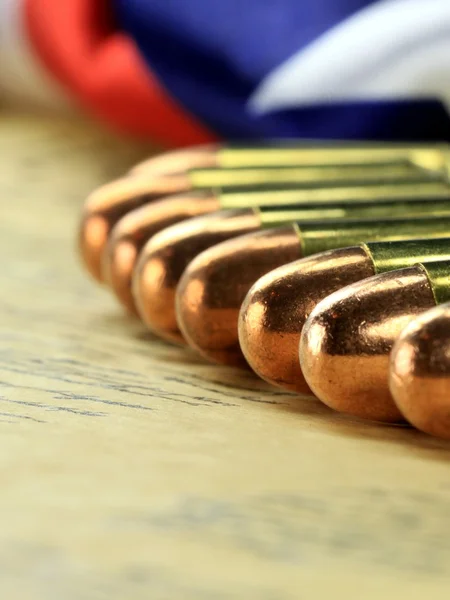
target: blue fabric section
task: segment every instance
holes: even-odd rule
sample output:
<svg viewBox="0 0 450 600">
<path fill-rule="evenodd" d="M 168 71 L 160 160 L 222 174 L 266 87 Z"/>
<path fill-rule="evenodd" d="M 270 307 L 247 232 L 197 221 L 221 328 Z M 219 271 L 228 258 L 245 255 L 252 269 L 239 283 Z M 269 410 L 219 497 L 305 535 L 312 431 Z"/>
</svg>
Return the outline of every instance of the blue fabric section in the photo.
<svg viewBox="0 0 450 600">
<path fill-rule="evenodd" d="M 450 123 L 447 113 L 438 101 L 341 104 L 282 111 L 259 117 L 252 115 L 247 109 L 247 100 L 263 77 L 294 53 L 340 21 L 358 10 L 376 2 L 376 0 L 112 0 L 119 26 L 133 36 L 149 66 L 172 96 L 213 130 L 229 139 L 258 139 L 278 137 L 300 137 L 370 139 L 450 139 Z"/>
</svg>

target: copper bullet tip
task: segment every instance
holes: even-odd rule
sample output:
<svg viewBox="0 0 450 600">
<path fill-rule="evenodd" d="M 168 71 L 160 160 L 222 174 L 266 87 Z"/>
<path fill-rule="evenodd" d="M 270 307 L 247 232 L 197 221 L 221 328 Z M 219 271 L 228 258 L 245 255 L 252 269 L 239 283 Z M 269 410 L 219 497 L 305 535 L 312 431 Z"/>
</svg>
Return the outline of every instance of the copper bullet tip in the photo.
<svg viewBox="0 0 450 600">
<path fill-rule="evenodd" d="M 89 273 L 99 282 L 103 282 L 102 261 L 111 230 L 121 217 L 132 210 L 142 205 L 169 194 L 173 194 L 189 190 L 190 184 L 186 174 L 174 174 L 155 177 L 148 176 L 126 177 L 107 184 L 97 189 L 87 198 L 83 211 L 79 228 L 79 247 L 82 260 Z"/>
<path fill-rule="evenodd" d="M 315 395 L 331 408 L 363 418 L 379 421 L 393 422 L 401 420 L 402 416 L 393 400 L 388 388 L 389 354 L 396 339 L 403 328 L 417 315 L 435 305 L 434 295 L 427 277 L 422 269 L 417 266 L 374 276 L 346 287 L 332 294 L 318 304 L 305 323 L 300 344 L 300 362 L 306 381 Z"/>
<path fill-rule="evenodd" d="M 199 191 L 176 195 L 143 206 L 132 211 L 123 217 L 112 230 L 104 257 L 103 268 L 104 279 L 112 288 L 117 297 L 127 310 L 133 314 L 137 314 L 131 288 L 132 282 L 132 275 L 137 262 L 138 255 L 145 244 L 151 237 L 165 228 L 187 219 L 216 211 L 220 208 L 219 202 L 213 193 Z"/>
<path fill-rule="evenodd" d="M 239 310 L 246 294 L 252 285 L 261 275 L 282 264 L 297 259 L 302 255 L 297 230 L 292 226 L 288 226 L 246 235 L 220 244 L 202 253 L 190 263 L 183 275 L 177 290 L 177 312 L 178 324 L 189 345 L 198 351 L 201 355 L 214 362 L 230 365 L 246 365 L 245 360 L 239 345 L 238 332 L 238 322 Z"/>
<path fill-rule="evenodd" d="M 397 406 L 406 419 L 413 425 L 422 431 L 441 438 L 450 439 L 450 303 L 436 307 L 416 318 L 405 328 L 396 342 L 391 355 L 390 388 Z"/>
<path fill-rule="evenodd" d="M 208 145 L 202 145 L 161 153 L 143 161 L 134 166 L 130 173 L 132 175 L 139 175 L 143 174 L 148 175 L 166 175 L 181 172 L 194 168 L 219 167 L 217 160 L 217 152 L 220 146 L 216 144 L 210 144 Z"/>
<path fill-rule="evenodd" d="M 157 234 L 144 246 L 133 276 L 133 295 L 140 316 L 151 330 L 165 339 L 184 344 L 184 339 L 178 328 L 175 311 L 175 291 L 183 272 L 191 260 L 204 250 L 225 240 L 257 230 L 260 224 L 259 216 L 250 208 L 240 210 L 225 210 L 188 220 L 168 228 Z"/>
<path fill-rule="evenodd" d="M 245 357 L 252 368 L 259 376 L 271 383 L 289 390 L 306 394 L 310 392 L 299 364 L 298 351 L 301 333 L 305 322 L 311 311 L 320 301 L 333 292 L 349 284 L 375 274 L 373 264 L 363 247 L 355 246 L 320 253 L 282 266 L 265 275 L 255 283 L 244 300 L 239 317 L 239 336 L 241 347 Z"/>
</svg>

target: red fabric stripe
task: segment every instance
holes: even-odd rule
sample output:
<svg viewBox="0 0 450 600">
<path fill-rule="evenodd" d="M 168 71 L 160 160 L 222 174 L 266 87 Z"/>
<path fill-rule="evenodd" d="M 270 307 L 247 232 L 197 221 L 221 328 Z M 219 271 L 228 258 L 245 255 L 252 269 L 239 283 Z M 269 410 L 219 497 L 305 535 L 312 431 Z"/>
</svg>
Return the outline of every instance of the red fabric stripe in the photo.
<svg viewBox="0 0 450 600">
<path fill-rule="evenodd" d="M 170 97 L 147 68 L 132 39 L 118 30 L 113 22 L 107 0 L 25 0 L 25 12 L 26 26 L 32 42 L 40 58 L 52 74 L 75 95 L 84 106 L 97 117 L 108 122 L 121 131 L 141 137 L 148 137 L 171 146 L 207 143 L 216 140 L 215 136 L 189 115 Z"/>
</svg>

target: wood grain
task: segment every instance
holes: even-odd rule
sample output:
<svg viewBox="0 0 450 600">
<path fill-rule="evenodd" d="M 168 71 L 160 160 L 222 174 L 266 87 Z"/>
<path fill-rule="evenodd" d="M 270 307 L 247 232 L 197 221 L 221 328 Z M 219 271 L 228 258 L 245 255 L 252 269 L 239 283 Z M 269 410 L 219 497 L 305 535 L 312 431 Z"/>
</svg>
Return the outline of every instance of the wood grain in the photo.
<svg viewBox="0 0 450 600">
<path fill-rule="evenodd" d="M 97 287 L 82 272 L 73 249 L 77 217 L 83 198 L 90 189 L 122 172 L 143 154 L 143 150 L 94 128 L 91 123 L 0 113 L 0 254 L 1 258 L 0 333 L 0 588 L 1 598 L 77 600 L 81 599 L 282 600 L 319 598 L 372 599 L 383 597 L 447 599 L 450 583 L 450 446 L 406 428 L 385 427 L 353 421 L 329 411 L 314 400 L 282 393 L 257 380 L 250 373 L 207 365 L 187 351 L 160 342 L 124 316 L 107 291 Z"/>
</svg>

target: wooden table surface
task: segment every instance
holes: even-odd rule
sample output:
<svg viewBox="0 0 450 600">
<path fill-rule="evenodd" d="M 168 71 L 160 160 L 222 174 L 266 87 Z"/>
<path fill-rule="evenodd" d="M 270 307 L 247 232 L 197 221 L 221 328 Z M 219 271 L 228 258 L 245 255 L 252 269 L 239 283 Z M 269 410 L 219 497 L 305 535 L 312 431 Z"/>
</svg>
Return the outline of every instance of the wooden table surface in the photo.
<svg viewBox="0 0 450 600">
<path fill-rule="evenodd" d="M 93 187 L 124 171 L 144 151 L 97 130 L 92 124 L 49 117 L 0 113 L 0 278 L 0 596 L 5 599 L 210 600 L 288 600 L 334 598 L 366 600 L 382 598 L 448 598 L 450 593 L 450 446 L 409 429 L 362 423 L 331 412 L 313 399 L 286 394 L 259 381 L 249 373 L 208 365 L 188 352 L 157 340 L 124 316 L 107 291 L 97 287 L 81 271 L 74 248 L 76 224 L 83 197 Z"/>
</svg>

